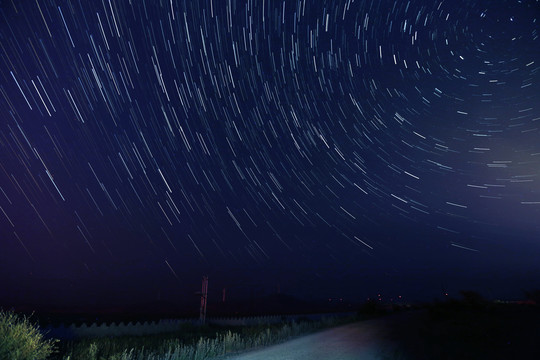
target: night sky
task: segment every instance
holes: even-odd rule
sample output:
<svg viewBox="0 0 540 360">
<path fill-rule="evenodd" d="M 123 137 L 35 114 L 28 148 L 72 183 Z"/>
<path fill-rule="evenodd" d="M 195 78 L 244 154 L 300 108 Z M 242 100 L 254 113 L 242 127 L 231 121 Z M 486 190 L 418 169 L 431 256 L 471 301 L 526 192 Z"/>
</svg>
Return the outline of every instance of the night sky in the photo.
<svg viewBox="0 0 540 360">
<path fill-rule="evenodd" d="M 540 287 L 540 2 L 536 0 L 399 0 L 248 0 L 2 0 L 0 9 L 0 303 L 42 306 L 120 306 L 159 300 L 196 305 L 202 275 L 209 275 L 210 302 L 219 300 L 223 286 L 231 297 L 283 292 L 308 299 L 335 297 L 358 300 L 381 293 L 385 298 L 428 299 L 470 288 L 490 297 L 522 297 L 523 291 Z"/>
</svg>

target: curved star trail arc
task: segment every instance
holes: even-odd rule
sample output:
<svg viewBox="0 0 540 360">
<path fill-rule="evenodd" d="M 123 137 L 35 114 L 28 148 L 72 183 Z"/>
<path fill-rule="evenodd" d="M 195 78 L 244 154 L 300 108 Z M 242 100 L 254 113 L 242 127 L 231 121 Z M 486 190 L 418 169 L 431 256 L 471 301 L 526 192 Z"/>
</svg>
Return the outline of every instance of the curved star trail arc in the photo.
<svg viewBox="0 0 540 360">
<path fill-rule="evenodd" d="M 27 1 L 3 4 L 1 32 L 1 205 L 0 225 L 5 235 L 36 262 L 41 251 L 52 252 L 61 248 L 87 259 L 102 252 L 119 258 L 129 242 L 117 238 L 138 239 L 154 250 L 164 268 L 181 267 L 165 259 L 189 257 L 205 261 L 268 262 L 284 253 L 307 253 L 319 247 L 339 259 L 344 243 L 359 254 L 384 252 L 393 243 L 383 237 L 395 226 L 430 228 L 446 245 L 479 252 L 491 235 L 501 232 L 538 232 L 540 150 L 538 143 L 539 98 L 538 1 L 362 1 L 216 1 L 103 1 Z M 414 234 L 405 238 L 411 248 L 416 246 Z"/>
</svg>

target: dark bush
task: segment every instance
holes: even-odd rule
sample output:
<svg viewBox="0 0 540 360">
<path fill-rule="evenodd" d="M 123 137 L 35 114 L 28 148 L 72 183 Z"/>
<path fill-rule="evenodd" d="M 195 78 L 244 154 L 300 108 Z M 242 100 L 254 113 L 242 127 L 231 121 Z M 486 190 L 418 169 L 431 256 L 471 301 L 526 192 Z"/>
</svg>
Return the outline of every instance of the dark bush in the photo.
<svg viewBox="0 0 540 360">
<path fill-rule="evenodd" d="M 540 289 L 535 289 L 537 290 L 527 291 L 525 293 L 527 299 L 533 302 L 537 305 L 540 304 Z"/>
<path fill-rule="evenodd" d="M 481 307 L 487 304 L 487 302 L 483 297 L 483 296 L 478 293 L 474 291 L 468 290 L 462 290 L 460 292 L 463 298 L 463 303 L 466 305 L 474 307 Z"/>
</svg>

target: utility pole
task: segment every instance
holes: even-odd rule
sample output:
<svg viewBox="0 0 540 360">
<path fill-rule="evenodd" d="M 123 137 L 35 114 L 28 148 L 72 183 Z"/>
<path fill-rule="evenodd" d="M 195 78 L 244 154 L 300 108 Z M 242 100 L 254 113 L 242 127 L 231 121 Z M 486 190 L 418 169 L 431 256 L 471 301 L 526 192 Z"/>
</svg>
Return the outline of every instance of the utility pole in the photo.
<svg viewBox="0 0 540 360">
<path fill-rule="evenodd" d="M 203 276 L 202 281 L 201 301 L 200 310 L 200 322 L 201 324 L 205 324 L 206 314 L 207 301 L 208 287 L 208 278 L 207 276 Z"/>
</svg>

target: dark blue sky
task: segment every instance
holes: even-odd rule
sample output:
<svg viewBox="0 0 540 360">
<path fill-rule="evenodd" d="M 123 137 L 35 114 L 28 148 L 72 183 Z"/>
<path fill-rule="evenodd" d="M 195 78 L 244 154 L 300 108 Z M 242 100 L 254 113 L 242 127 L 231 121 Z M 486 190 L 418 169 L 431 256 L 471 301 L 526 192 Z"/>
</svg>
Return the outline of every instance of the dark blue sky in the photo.
<svg viewBox="0 0 540 360">
<path fill-rule="evenodd" d="M 223 288 L 270 293 L 277 289 L 306 298 L 340 296 L 361 300 L 376 293 L 427 300 L 447 290 L 475 289 L 491 297 L 520 297 L 523 290 L 539 287 L 540 151 L 540 54 L 538 1 L 365 1 L 361 0 L 293 1 L 164 1 L 23 1 L 0 2 L 0 281 L 5 284 L 1 302 L 69 305 L 131 303 L 153 300 L 191 301 L 203 274 L 209 275 L 211 292 Z"/>
</svg>

